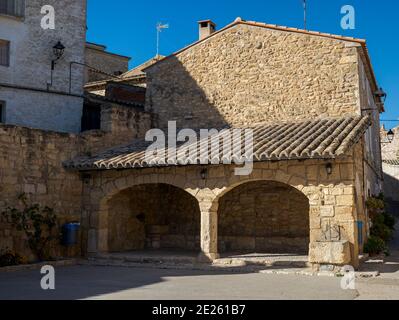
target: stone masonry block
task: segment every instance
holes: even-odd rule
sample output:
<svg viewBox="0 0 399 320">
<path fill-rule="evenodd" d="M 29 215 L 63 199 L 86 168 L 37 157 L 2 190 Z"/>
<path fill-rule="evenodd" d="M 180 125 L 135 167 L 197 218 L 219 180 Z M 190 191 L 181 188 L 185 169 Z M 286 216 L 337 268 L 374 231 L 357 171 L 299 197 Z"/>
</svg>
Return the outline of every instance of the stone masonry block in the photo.
<svg viewBox="0 0 399 320">
<path fill-rule="evenodd" d="M 347 241 L 338 241 L 336 242 L 312 242 L 310 245 L 309 259 L 310 263 L 317 264 L 322 264 L 345 265 L 350 264 L 351 260 L 351 256 L 350 243 Z"/>
</svg>

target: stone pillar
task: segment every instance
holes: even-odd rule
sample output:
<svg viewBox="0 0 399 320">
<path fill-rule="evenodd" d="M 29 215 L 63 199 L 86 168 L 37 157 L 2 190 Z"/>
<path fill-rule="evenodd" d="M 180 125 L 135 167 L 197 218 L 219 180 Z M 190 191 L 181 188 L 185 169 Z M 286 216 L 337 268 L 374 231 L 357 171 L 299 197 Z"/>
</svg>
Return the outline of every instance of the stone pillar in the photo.
<svg viewBox="0 0 399 320">
<path fill-rule="evenodd" d="M 196 198 L 198 199 L 201 213 L 201 252 L 199 258 L 200 261 L 205 262 L 211 262 L 218 258 L 219 258 L 218 251 L 218 223 L 217 204 L 215 199 L 216 197 L 212 191 L 208 189 L 203 189 L 197 194 Z"/>
<path fill-rule="evenodd" d="M 212 261 L 219 258 L 218 251 L 218 245 L 217 247 L 218 237 L 217 233 L 218 225 L 218 217 L 217 212 L 208 210 L 210 211 L 201 211 L 201 248 L 200 261 Z"/>
<path fill-rule="evenodd" d="M 92 186 L 92 182 L 88 181 L 84 181 L 83 194 L 84 192 L 83 205 L 84 218 L 82 221 L 82 229 L 87 233 L 86 246 L 85 250 L 88 255 L 95 255 L 95 254 L 108 251 L 108 207 L 102 203 L 104 196 L 103 192 L 99 189 Z"/>
</svg>

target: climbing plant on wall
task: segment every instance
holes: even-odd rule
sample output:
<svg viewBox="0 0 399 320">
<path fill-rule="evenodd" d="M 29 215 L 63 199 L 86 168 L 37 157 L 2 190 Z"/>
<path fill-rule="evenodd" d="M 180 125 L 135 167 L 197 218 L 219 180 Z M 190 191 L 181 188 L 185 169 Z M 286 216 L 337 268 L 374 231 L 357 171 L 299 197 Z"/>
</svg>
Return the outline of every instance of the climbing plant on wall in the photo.
<svg viewBox="0 0 399 320">
<path fill-rule="evenodd" d="M 25 233 L 29 247 L 41 262 L 50 258 L 49 247 L 52 241 L 59 238 L 58 230 L 57 217 L 53 209 L 48 207 L 42 207 L 37 204 L 28 204 L 26 194 L 22 194 L 18 198 L 22 205 L 22 209 L 8 207 L 2 214 L 11 224 L 17 230 Z"/>
</svg>

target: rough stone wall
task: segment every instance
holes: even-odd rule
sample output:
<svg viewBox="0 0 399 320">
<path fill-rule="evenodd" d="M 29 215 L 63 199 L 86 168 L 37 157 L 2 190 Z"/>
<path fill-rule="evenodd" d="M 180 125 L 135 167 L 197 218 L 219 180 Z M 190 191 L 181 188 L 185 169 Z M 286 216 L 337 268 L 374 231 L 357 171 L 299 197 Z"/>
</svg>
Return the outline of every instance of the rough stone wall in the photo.
<svg viewBox="0 0 399 320">
<path fill-rule="evenodd" d="M 0 66 L 0 83 L 6 84 L 16 87 L 27 87 L 42 90 L 51 90 L 69 94 L 69 71 L 70 61 L 84 63 L 84 51 L 86 31 L 86 0 L 68 0 L 63 1 L 51 0 L 47 1 L 26 1 L 25 19 L 14 19 L 0 16 L 0 39 L 10 40 L 10 67 Z M 73 96 L 63 95 L 56 95 L 44 92 L 36 92 L 28 90 L 1 88 L 0 93 L 0 100 L 6 101 L 6 123 L 33 127 L 48 130 L 53 130 L 78 133 L 80 126 L 80 122 L 75 120 L 81 116 L 83 100 Z M 41 28 L 41 20 L 43 16 L 40 11 L 43 5 L 52 5 L 55 10 L 56 25 L 54 30 L 45 30 Z M 84 71 L 82 67 L 75 66 L 72 71 L 72 93 L 80 96 L 83 92 L 83 83 Z M 51 81 L 51 60 L 54 59 L 52 47 L 60 40 L 66 48 L 63 58 L 57 62 L 53 75 L 53 85 L 47 86 Z"/>
<path fill-rule="evenodd" d="M 191 250 L 199 248 L 200 214 L 197 200 L 184 191 L 169 185 L 163 185 L 155 184 L 153 185 L 147 185 L 137 186 L 124 191 L 117 195 L 109 201 L 108 205 L 109 209 L 108 222 L 109 229 L 108 233 L 109 251 L 119 251 L 140 250 L 145 248 L 156 249 L 157 244 L 161 248 L 182 249 Z M 152 239 L 151 233 L 155 234 Z"/>
<path fill-rule="evenodd" d="M 357 49 L 352 43 L 320 37 L 268 29 L 239 24 L 192 47 L 147 69 L 147 90 L 146 107 L 159 115 L 159 128 L 166 128 L 168 120 L 177 120 L 179 127 L 198 128 L 221 127 L 228 125 L 238 126 L 265 121 L 274 121 L 305 119 L 329 116 L 341 116 L 345 114 L 357 114 L 359 110 L 359 89 L 358 54 Z"/>
<path fill-rule="evenodd" d="M 375 181 L 376 174 L 375 173 L 364 158 L 365 150 L 365 139 L 361 142 L 353 149 L 354 167 L 353 171 L 354 171 L 356 210 L 357 214 L 356 217 L 356 221 L 362 223 L 362 229 L 359 223 L 356 227 L 356 236 L 358 239 L 358 249 L 360 253 L 363 253 L 364 245 L 368 239 L 370 227 L 371 227 L 367 210 L 364 202 L 368 199 L 368 195 L 378 194 L 380 192 L 375 188 L 379 181 Z"/>
<path fill-rule="evenodd" d="M 366 169 L 366 175 L 364 178 L 369 185 L 372 194 L 377 194 L 381 192 L 382 170 L 381 142 L 380 135 L 381 130 L 380 123 L 380 113 L 375 111 L 366 111 L 368 112 L 363 114 L 368 114 L 372 121 L 372 124 L 365 134 L 364 149 L 365 147 L 364 158 L 367 164 Z M 362 109 L 373 110 L 378 110 L 379 106 L 377 105 L 372 86 L 366 73 L 363 61 L 360 58 L 359 63 L 359 76 L 360 74 L 359 97 L 360 105 Z"/>
<path fill-rule="evenodd" d="M 141 208 L 139 209 L 131 207 L 130 198 L 133 194 L 129 191 L 125 191 L 113 198 L 109 203 L 110 208 L 112 208 L 109 213 L 108 220 L 109 231 L 108 232 L 108 243 L 110 252 L 118 252 L 136 250 L 141 250 L 145 248 L 145 226 L 137 217 L 141 212 Z M 145 202 L 143 203 L 137 203 L 138 206 L 147 204 Z"/>
<path fill-rule="evenodd" d="M 106 103 L 102 105 L 101 114 L 101 131 L 112 133 L 111 137 L 119 137 L 114 142 L 110 141 L 106 142 L 107 147 L 114 147 L 121 143 L 129 142 L 130 142 L 134 139 L 144 138 L 147 132 L 151 128 L 152 114 L 144 112 L 138 108 L 124 106 L 113 103 Z M 103 138 L 98 141 L 99 148 L 103 148 L 104 144 Z"/>
<path fill-rule="evenodd" d="M 83 184 L 79 173 L 65 170 L 62 165 L 63 161 L 69 160 L 79 155 L 84 155 L 106 149 L 116 145 L 128 143 L 134 138 L 143 138 L 150 125 L 151 120 L 148 114 L 136 112 L 130 110 L 121 112 L 122 107 L 103 110 L 104 116 L 104 131 L 90 131 L 80 135 L 52 132 L 7 125 L 0 125 L 0 213 L 8 206 L 13 207 L 19 206 L 17 199 L 21 193 L 26 193 L 31 202 L 53 207 L 60 218 L 60 223 L 67 221 L 81 221 L 81 212 Z M 9 248 L 29 258 L 33 258 L 21 233 L 16 231 L 2 218 L 0 224 L 0 249 Z M 54 255 L 61 256 L 68 254 L 73 255 L 79 254 L 81 248 L 76 248 L 71 252 L 67 252 L 58 246 L 54 248 Z M 136 121 L 141 124 L 134 126 L 130 124 Z M 123 119 L 121 115 L 131 115 Z"/>
<path fill-rule="evenodd" d="M 308 254 L 310 229 L 309 222 L 309 199 L 296 189 L 278 182 L 253 182 L 235 188 L 221 199 L 218 213 L 219 217 L 219 252 L 235 252 L 240 251 L 278 253 L 299 253 Z"/>
<path fill-rule="evenodd" d="M 128 71 L 129 58 L 109 53 L 108 52 L 86 46 L 85 52 L 85 56 L 86 64 L 96 69 L 109 74 L 113 75 L 116 73 L 124 73 Z M 86 73 L 85 83 L 102 80 L 109 79 L 109 76 L 103 75 L 99 73 L 91 71 L 90 72 L 90 68 Z"/>
</svg>

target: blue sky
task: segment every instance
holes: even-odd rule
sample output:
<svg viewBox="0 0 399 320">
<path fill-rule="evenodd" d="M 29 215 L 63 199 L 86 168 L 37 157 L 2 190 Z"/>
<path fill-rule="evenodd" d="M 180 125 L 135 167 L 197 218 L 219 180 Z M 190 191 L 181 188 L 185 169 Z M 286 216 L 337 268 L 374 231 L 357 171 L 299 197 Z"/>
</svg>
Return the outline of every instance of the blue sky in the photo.
<svg viewBox="0 0 399 320">
<path fill-rule="evenodd" d="M 246 20 L 252 20 L 293 27 L 303 28 L 303 11 L 302 0 L 248 0 L 244 1 L 232 0 L 185 0 L 154 0 L 150 1 L 114 0 L 110 6 L 110 0 L 88 0 L 88 40 L 94 42 L 106 45 L 109 51 L 132 57 L 131 67 L 142 63 L 156 54 L 156 31 L 155 27 L 157 22 L 168 23 L 170 28 L 162 33 L 160 54 L 167 55 L 197 40 L 198 36 L 197 20 L 211 19 L 217 24 L 218 29 L 233 21 L 238 16 Z M 388 94 L 386 106 L 386 113 L 382 115 L 382 119 L 399 120 L 399 53 L 398 29 L 399 17 L 399 1 L 395 0 L 307 0 L 308 6 L 308 29 L 313 30 L 367 39 L 368 47 L 378 82 Z M 341 17 L 340 8 L 347 4 L 354 6 L 356 13 L 356 30 L 343 30 L 340 25 Z M 387 127 L 399 125 L 399 123 L 386 122 Z"/>
</svg>

